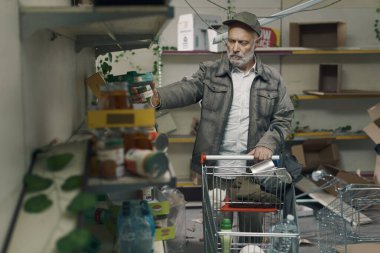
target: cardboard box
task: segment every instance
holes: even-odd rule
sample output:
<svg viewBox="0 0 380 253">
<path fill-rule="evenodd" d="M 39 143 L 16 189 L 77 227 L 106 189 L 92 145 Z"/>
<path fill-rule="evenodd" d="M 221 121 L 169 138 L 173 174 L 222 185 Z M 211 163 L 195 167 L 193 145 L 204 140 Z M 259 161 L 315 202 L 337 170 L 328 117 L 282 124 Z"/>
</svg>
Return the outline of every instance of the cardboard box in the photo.
<svg viewBox="0 0 380 253">
<path fill-rule="evenodd" d="M 340 253 L 356 253 L 360 252 L 367 253 L 377 253 L 379 252 L 380 244 L 379 242 L 375 242 L 371 243 L 372 242 L 365 242 L 367 243 L 351 244 L 347 244 L 347 249 L 346 251 L 345 247 L 337 247 L 337 252 Z"/>
<path fill-rule="evenodd" d="M 323 64 L 319 65 L 319 91 L 326 92 L 336 93 L 340 92 L 341 84 L 341 78 L 342 66 L 339 64 Z"/>
<path fill-rule="evenodd" d="M 372 121 L 374 121 L 380 128 L 380 103 L 377 104 L 368 109 L 367 111 Z"/>
<path fill-rule="evenodd" d="M 374 181 L 376 184 L 380 184 L 380 155 L 377 155 L 376 157 L 376 161 L 374 173 Z"/>
<path fill-rule="evenodd" d="M 102 97 L 101 96 L 101 86 L 105 84 L 106 83 L 101 74 L 100 73 L 96 73 L 92 75 L 85 80 L 86 85 L 90 88 L 93 94 L 98 98 Z"/>
<path fill-rule="evenodd" d="M 324 48 L 330 48 L 341 47 L 345 46 L 346 32 L 346 24 L 342 22 L 325 22 L 323 23 L 290 23 L 290 37 L 289 42 L 291 47 L 301 47 Z"/>
<path fill-rule="evenodd" d="M 156 225 L 159 224 L 164 225 L 162 226 L 156 227 L 155 234 L 155 241 L 159 241 L 173 239 L 175 238 L 175 229 L 174 225 L 168 226 L 167 225 L 167 217 L 170 211 L 170 203 L 167 201 L 162 201 L 158 202 L 149 202 L 148 204 L 151 211 L 151 213 L 154 218 Z"/>
<path fill-rule="evenodd" d="M 216 52 L 214 53 L 222 52 L 226 51 L 226 44 L 222 42 L 220 43 L 214 44 L 213 42 L 214 38 L 218 35 L 219 31 L 220 30 L 208 29 L 207 28 L 207 32 L 208 48 L 207 49 L 211 52 Z M 224 31 L 220 33 L 227 32 L 225 31 Z"/>
<path fill-rule="evenodd" d="M 217 26 L 222 24 L 222 20 L 220 16 L 204 15 L 199 15 L 202 17 L 203 21 L 195 14 L 185 14 L 179 16 L 177 28 L 177 47 L 178 51 L 206 50 L 208 50 L 209 44 L 207 36 L 207 31 L 210 26 Z"/>
<path fill-rule="evenodd" d="M 368 124 L 363 130 L 370 138 L 376 144 L 380 144 L 380 127 L 374 122 L 372 122 Z"/>
<path fill-rule="evenodd" d="M 347 184 L 369 184 L 370 182 L 362 177 L 361 177 L 354 172 L 350 172 L 342 170 L 341 170 L 335 166 L 331 165 L 323 164 L 325 165 L 319 165 L 318 170 L 322 170 L 331 175 L 335 177 L 339 180 L 338 182 L 324 189 L 325 191 L 334 196 L 337 196 L 338 194 L 337 190 L 339 187 L 343 187 Z M 326 180 L 321 180 L 317 182 L 314 182 L 319 186 L 321 186 L 326 183 Z M 332 176 L 327 176 L 326 179 L 329 180 L 334 179 L 330 177 Z"/>
<path fill-rule="evenodd" d="M 329 140 L 308 140 L 303 143 L 291 146 L 291 150 L 292 154 L 296 157 L 298 161 L 303 167 L 303 171 L 312 171 L 318 168 L 322 164 L 328 164 L 337 165 L 339 162 L 339 154 L 337 146 Z"/>
</svg>

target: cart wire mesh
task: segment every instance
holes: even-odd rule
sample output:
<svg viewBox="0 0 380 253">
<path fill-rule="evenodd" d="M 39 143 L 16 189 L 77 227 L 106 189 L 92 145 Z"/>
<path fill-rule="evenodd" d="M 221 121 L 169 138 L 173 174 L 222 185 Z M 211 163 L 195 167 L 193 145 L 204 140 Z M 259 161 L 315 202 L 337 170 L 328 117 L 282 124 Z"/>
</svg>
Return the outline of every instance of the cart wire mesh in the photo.
<svg viewBox="0 0 380 253">
<path fill-rule="evenodd" d="M 342 252 L 347 253 L 347 247 L 351 244 L 380 242 L 380 185 L 350 184 L 338 189 L 338 196 L 327 206 L 323 208 L 318 212 L 317 216 L 320 236 L 319 242 L 320 253 L 329 253 Z"/>
<path fill-rule="evenodd" d="M 289 252 L 297 253 L 299 240 L 298 223 L 295 212 L 294 214 L 297 228 L 297 232 L 287 232 L 279 233 L 271 232 L 271 228 L 275 225 L 284 221 L 284 203 L 289 179 L 285 169 L 268 166 L 268 161 L 264 169 L 252 170 L 253 166 L 235 167 L 202 165 L 202 172 L 203 212 L 204 227 L 205 253 L 211 253 L 222 252 L 221 243 L 221 236 L 227 235 L 231 237 L 232 241 L 229 252 L 240 252 L 243 247 L 251 247 L 249 252 L 260 253 L 267 252 L 271 252 L 271 248 L 274 238 L 286 238 L 291 244 L 291 248 Z M 222 220 L 227 216 L 232 217 L 235 225 L 230 232 L 221 231 L 220 225 Z"/>
</svg>

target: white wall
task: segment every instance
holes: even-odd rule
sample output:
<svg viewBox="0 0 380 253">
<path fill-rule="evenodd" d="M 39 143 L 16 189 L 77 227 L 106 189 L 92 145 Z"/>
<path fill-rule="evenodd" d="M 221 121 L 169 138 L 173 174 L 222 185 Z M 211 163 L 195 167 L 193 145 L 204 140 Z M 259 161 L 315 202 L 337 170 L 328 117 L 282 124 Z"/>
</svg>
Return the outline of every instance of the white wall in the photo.
<svg viewBox="0 0 380 253">
<path fill-rule="evenodd" d="M 8 225 L 10 220 L 20 191 L 21 179 L 26 167 L 24 141 L 23 124 L 24 126 L 23 115 L 22 88 L 21 80 L 19 31 L 18 16 L 18 9 L 16 1 L 9 0 L 2 1 L 0 11 L 0 30 L 2 34 L 0 41 L 0 76 L 1 80 L 0 85 L 1 89 L 0 96 L 0 115 L 1 119 L 0 130 L 0 159 L 1 163 L 0 170 L 0 222 L 1 226 L 0 231 L 0 246 L 2 246 L 3 239 L 6 234 Z"/>
<path fill-rule="evenodd" d="M 0 169 L 0 222 L 1 226 L 0 233 L 0 246 L 2 247 L 9 223 L 14 212 L 15 205 L 22 187 L 22 179 L 30 163 L 31 152 L 36 148 L 47 144 L 54 139 L 66 140 L 80 124 L 84 120 L 85 110 L 85 94 L 84 79 L 94 72 L 94 50 L 86 49 L 78 54 L 74 52 L 74 41 L 70 39 L 59 37 L 54 41 L 50 41 L 50 32 L 44 31 L 38 31 L 31 36 L 20 42 L 19 25 L 19 13 L 17 1 L 11 0 L 2 1 L 0 12 L 0 28 L 2 35 L 0 42 L 0 64 L 1 88 L 0 111 L 2 119 L 0 126 L 0 158 L 2 165 Z M 59 2 L 64 6 L 64 1 Z"/>
</svg>

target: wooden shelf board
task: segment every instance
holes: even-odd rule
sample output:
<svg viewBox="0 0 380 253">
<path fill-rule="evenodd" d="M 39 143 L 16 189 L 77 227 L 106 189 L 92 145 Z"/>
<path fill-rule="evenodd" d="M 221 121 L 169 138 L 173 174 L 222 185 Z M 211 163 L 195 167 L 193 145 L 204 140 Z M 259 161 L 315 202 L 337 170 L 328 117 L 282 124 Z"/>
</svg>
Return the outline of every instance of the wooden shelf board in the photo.
<svg viewBox="0 0 380 253">
<path fill-rule="evenodd" d="M 317 49 L 297 47 L 275 47 L 273 48 L 257 48 L 256 50 L 257 54 L 274 55 L 320 55 L 333 54 L 337 55 L 356 54 L 380 54 L 380 48 L 349 48 L 351 47 L 344 48 L 322 49 Z M 165 50 L 161 53 L 164 55 L 214 55 L 223 53 L 224 52 L 216 53 L 205 50 L 183 51 L 169 50 Z"/>
<path fill-rule="evenodd" d="M 340 135 L 335 134 L 332 132 L 306 132 L 304 133 L 296 133 L 294 136 L 294 141 L 298 141 L 312 139 L 326 139 L 345 140 L 361 140 L 370 138 L 367 135 L 363 134 L 349 134 L 345 135 L 341 134 Z"/>
<path fill-rule="evenodd" d="M 314 90 L 307 90 L 303 92 L 307 95 L 295 95 L 301 100 L 324 99 L 327 98 L 327 99 L 344 98 L 360 98 L 375 97 L 379 97 L 380 95 L 380 91 L 375 91 L 355 90 L 343 90 L 337 93 L 329 92 L 325 92 Z"/>
<path fill-rule="evenodd" d="M 177 137 L 175 138 L 169 138 L 169 143 L 175 144 L 176 143 L 193 143 L 195 142 L 195 138 L 188 138 L 184 137 L 184 138 Z"/>
<path fill-rule="evenodd" d="M 339 99 L 358 98 L 363 98 L 380 97 L 380 91 L 377 95 L 377 93 L 367 94 L 355 94 L 357 95 L 351 94 L 337 94 L 317 95 L 293 95 L 292 97 L 297 100 L 310 100 L 329 99 Z"/>
</svg>

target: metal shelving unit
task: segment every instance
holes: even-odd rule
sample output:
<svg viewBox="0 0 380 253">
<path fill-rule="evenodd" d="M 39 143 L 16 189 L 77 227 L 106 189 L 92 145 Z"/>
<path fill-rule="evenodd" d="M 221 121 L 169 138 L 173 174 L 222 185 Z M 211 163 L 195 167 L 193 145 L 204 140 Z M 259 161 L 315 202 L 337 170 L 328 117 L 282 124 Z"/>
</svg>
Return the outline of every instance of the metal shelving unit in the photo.
<svg viewBox="0 0 380 253">
<path fill-rule="evenodd" d="M 174 18 L 174 8 L 167 5 L 145 5 L 133 6 L 104 6 L 98 7 L 88 6 L 48 7 L 20 7 L 20 33 L 23 40 L 40 30 L 49 30 L 53 33 L 67 37 L 75 40 L 75 51 L 78 52 L 87 47 L 95 47 L 95 54 L 98 55 L 110 52 L 149 47 L 166 26 L 169 19 Z M 143 110 L 88 111 L 88 120 L 92 127 L 113 127 L 150 126 L 154 125 L 154 111 L 150 109 Z M 126 177 L 113 181 L 87 177 L 87 189 L 94 192 L 127 191 L 148 186 L 156 186 L 169 185 L 175 188 L 176 178 L 173 170 L 171 167 L 168 172 L 160 178 L 151 180 L 138 177 Z"/>
<path fill-rule="evenodd" d="M 151 186 L 160 187 L 166 185 L 175 188 L 176 186 L 176 179 L 174 171 L 171 166 L 168 171 L 164 175 L 159 178 L 155 179 L 149 179 L 141 177 L 124 177 L 114 180 L 108 180 L 97 178 L 88 178 L 87 183 L 86 189 L 91 192 L 98 193 L 109 193 L 116 192 L 119 194 L 123 192 L 128 192 L 132 190 L 140 189 Z"/>
<path fill-rule="evenodd" d="M 79 7 L 75 6 L 69 7 L 20 7 L 20 26 L 21 38 L 25 39 L 36 31 L 46 29 L 50 30 L 59 35 L 63 35 L 75 39 L 75 49 L 77 53 L 85 47 L 95 47 L 97 55 L 108 52 L 150 47 L 151 44 L 165 27 L 169 18 L 174 18 L 174 8 L 170 6 L 162 5 L 156 6 L 113 6 L 99 7 L 83 6 Z"/>
</svg>

